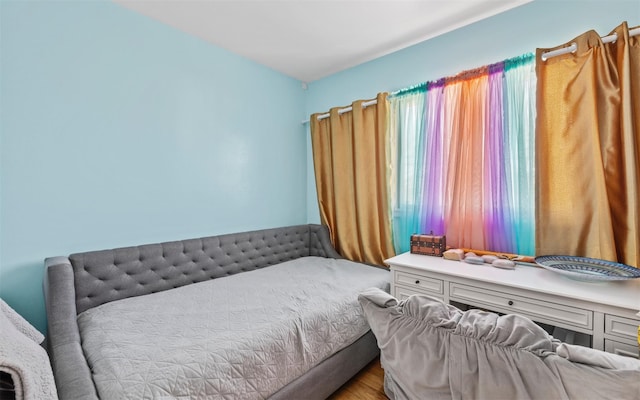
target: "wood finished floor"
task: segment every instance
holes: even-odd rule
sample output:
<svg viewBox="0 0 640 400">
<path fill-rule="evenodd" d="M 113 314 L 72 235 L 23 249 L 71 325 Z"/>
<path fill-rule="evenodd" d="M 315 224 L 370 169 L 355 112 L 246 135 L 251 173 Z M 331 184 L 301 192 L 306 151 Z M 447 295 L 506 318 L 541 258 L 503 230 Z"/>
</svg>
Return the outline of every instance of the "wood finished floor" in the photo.
<svg viewBox="0 0 640 400">
<path fill-rule="evenodd" d="M 384 372 L 381 367 L 379 359 L 373 361 L 349 381 L 328 398 L 328 400 L 388 400 L 387 396 L 384 394 L 383 383 Z"/>
</svg>

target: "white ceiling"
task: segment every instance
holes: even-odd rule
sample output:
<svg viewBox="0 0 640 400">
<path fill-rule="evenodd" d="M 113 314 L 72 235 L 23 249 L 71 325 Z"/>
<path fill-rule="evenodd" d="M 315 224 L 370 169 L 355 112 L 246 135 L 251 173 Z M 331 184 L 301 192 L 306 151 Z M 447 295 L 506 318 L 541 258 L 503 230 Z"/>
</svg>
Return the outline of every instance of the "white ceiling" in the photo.
<svg viewBox="0 0 640 400">
<path fill-rule="evenodd" d="M 236 0 L 112 0 L 117 3 L 230 51 L 304 82 L 310 82 L 445 33 L 526 3 L 531 0 Z"/>
</svg>

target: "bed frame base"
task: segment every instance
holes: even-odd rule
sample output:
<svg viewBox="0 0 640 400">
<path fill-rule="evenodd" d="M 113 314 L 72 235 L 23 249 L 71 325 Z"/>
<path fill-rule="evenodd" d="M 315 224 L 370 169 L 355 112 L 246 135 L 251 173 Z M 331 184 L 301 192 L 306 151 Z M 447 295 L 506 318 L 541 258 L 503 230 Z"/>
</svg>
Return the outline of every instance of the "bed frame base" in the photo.
<svg viewBox="0 0 640 400">
<path fill-rule="evenodd" d="M 379 349 L 373 332 L 369 331 L 351 345 L 340 351 L 313 368 L 303 375 L 275 393 L 270 400 L 289 400 L 293 399 L 320 400 L 326 399 L 379 355 Z"/>
</svg>

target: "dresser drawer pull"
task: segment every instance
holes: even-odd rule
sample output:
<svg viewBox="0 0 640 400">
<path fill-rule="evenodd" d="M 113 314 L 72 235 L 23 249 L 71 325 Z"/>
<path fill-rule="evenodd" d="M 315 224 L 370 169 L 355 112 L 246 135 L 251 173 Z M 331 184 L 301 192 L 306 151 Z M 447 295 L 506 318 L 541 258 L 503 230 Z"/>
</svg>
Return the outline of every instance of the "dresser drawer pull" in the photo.
<svg viewBox="0 0 640 400">
<path fill-rule="evenodd" d="M 420 282 L 420 280 L 417 280 L 416 279 L 415 284 L 419 284 Z"/>
<path fill-rule="evenodd" d="M 511 300 L 509 300 L 508 303 L 509 306 L 511 306 L 515 303 Z"/>
</svg>

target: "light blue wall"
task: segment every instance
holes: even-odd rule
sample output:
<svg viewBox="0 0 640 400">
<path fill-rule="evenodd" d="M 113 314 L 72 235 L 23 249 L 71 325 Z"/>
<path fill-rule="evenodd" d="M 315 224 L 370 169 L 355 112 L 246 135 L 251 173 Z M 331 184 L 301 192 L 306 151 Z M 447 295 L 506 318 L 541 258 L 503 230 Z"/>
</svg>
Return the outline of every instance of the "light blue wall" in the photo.
<svg viewBox="0 0 640 400">
<path fill-rule="evenodd" d="M 306 223 L 305 135 L 300 122 L 304 117 L 304 92 L 297 81 L 109 2 L 52 1 L 0 1 L 1 48 L 1 108 L 0 296 L 40 330 L 46 329 L 42 290 L 42 264 L 45 257 L 99 249 L 294 224 Z"/>
<path fill-rule="evenodd" d="M 632 27 L 640 24 L 640 0 L 601 0 L 597 1 L 583 0 L 537 0 L 522 6 L 372 61 L 309 84 L 306 115 L 316 112 L 325 112 L 331 107 L 349 105 L 353 100 L 374 98 L 378 92 L 393 91 L 423 82 L 440 78 L 530 52 L 535 52 L 537 47 L 546 48 L 562 44 L 590 29 L 594 29 L 602 35 L 607 35 L 625 19 Z M 319 222 L 310 143 L 308 140 L 307 147 L 308 166 L 307 191 L 308 222 Z"/>
</svg>

